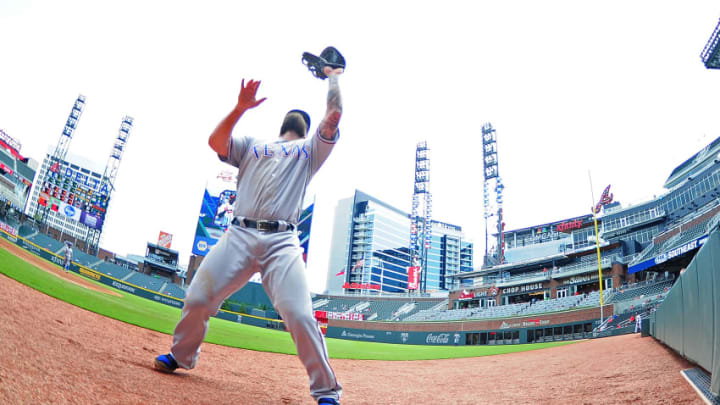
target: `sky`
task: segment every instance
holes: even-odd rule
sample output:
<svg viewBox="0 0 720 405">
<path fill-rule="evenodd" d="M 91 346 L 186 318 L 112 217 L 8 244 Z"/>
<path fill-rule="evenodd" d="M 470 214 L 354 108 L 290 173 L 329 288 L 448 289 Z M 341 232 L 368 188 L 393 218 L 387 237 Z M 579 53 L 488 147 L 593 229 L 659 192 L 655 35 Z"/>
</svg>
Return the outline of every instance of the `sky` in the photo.
<svg viewBox="0 0 720 405">
<path fill-rule="evenodd" d="M 503 179 L 506 229 L 517 229 L 583 215 L 593 206 L 588 176 L 591 172 L 596 199 L 608 183 L 616 200 L 627 206 L 659 195 L 671 170 L 720 135 L 719 102 L 720 70 L 706 70 L 698 57 L 720 18 L 720 4 L 714 1 L 673 2 L 667 1 L 508 1 L 504 2 L 420 1 L 310 2 L 176 1 L 3 1 L 0 5 L 0 127 L 23 144 L 21 153 L 41 162 L 49 146 L 56 144 L 77 94 L 84 94 L 88 100 L 69 150 L 105 165 L 124 114 L 136 120 L 119 171 L 100 246 L 120 254 L 143 254 L 147 241 L 156 242 L 160 230 L 174 234 L 173 248 L 180 252 L 182 263 L 188 263 L 205 183 L 230 167 L 220 162 L 207 145 L 207 136 L 235 104 L 242 78 L 263 80 L 257 95 L 269 100 L 243 116 L 233 135 L 274 139 L 286 110 L 303 108 L 313 117 L 313 130 L 324 115 L 327 83 L 312 77 L 300 61 L 303 51 L 319 54 L 325 46 L 336 46 L 347 59 L 347 70 L 340 80 L 344 106 L 339 143 L 307 190 L 317 201 L 306 272 L 312 292 L 324 291 L 327 269 L 335 204 L 359 189 L 409 213 L 412 198 L 415 144 L 425 139 L 431 150 L 431 185 L 434 219 L 458 225 L 476 244 L 475 265 L 482 263 L 485 224 L 483 220 L 481 126 L 488 121 L 496 128 L 500 174 Z"/>
</svg>

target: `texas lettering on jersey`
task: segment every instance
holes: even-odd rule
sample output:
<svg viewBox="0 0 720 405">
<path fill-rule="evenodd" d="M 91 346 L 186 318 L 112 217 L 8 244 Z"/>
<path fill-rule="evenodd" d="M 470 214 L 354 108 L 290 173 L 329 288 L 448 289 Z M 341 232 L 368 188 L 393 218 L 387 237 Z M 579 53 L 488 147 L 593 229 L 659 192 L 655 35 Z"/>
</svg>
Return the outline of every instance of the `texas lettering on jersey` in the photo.
<svg viewBox="0 0 720 405">
<path fill-rule="evenodd" d="M 277 157 L 303 159 L 309 159 L 309 153 L 304 143 L 303 144 L 283 142 L 281 143 L 259 144 L 253 145 L 252 152 L 256 159 Z"/>
</svg>

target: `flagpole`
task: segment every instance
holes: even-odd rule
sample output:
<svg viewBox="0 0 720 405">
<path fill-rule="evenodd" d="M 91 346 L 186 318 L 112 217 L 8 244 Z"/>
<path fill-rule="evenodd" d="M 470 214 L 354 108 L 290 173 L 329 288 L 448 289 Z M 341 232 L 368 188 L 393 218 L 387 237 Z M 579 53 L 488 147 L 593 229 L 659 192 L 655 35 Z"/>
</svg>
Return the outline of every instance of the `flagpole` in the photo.
<svg viewBox="0 0 720 405">
<path fill-rule="evenodd" d="M 603 305 L 604 307 L 603 286 L 602 272 L 601 257 L 600 246 L 597 221 L 597 206 L 593 205 L 591 209 L 593 213 L 594 227 L 596 239 L 596 247 L 598 267 L 599 280 L 600 294 L 600 326 L 604 320 Z M 589 181 L 590 185 L 591 197 L 593 204 L 595 204 L 592 182 L 590 170 L 588 170 Z"/>
</svg>

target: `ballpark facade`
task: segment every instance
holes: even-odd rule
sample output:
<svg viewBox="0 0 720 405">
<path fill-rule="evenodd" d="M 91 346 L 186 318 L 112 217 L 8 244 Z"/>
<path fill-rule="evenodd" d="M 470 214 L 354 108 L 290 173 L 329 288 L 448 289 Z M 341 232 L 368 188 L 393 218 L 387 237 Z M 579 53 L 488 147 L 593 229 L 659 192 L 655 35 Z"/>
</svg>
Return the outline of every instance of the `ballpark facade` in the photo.
<svg viewBox="0 0 720 405">
<path fill-rule="evenodd" d="M 675 280 L 705 241 L 710 230 L 720 222 L 720 137 L 674 169 L 664 184 L 666 192 L 648 201 L 625 207 L 616 201 L 606 204 L 598 218 L 603 290 L 622 290 L 625 285 L 656 280 Z M 595 233 L 592 214 L 587 214 L 520 229 L 503 232 L 505 263 L 456 276 L 473 282 L 473 288 L 452 292 L 450 306 L 456 308 L 480 307 L 535 302 L 587 294 L 600 289 Z"/>
</svg>

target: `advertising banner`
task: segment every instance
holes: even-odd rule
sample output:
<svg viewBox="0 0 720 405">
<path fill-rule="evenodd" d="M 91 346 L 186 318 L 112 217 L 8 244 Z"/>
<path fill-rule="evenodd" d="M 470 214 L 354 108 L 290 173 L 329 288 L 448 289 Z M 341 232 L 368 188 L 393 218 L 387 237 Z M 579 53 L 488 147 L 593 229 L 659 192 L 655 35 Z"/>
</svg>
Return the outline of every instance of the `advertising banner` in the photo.
<svg viewBox="0 0 720 405">
<path fill-rule="evenodd" d="M 298 236 L 300 240 L 300 245 L 303 250 L 303 259 L 307 264 L 307 256 L 309 247 L 310 233 L 313 215 L 314 213 L 314 202 L 313 202 L 301 212 L 297 230 Z"/>
<path fill-rule="evenodd" d="M 158 245 L 165 248 L 170 249 L 171 247 L 173 235 L 162 231 L 160 231 L 158 239 Z"/>
<path fill-rule="evenodd" d="M 475 296 L 474 292 L 463 290 L 460 294 L 459 298 L 460 300 L 464 300 L 473 299 Z"/>
<path fill-rule="evenodd" d="M 89 227 L 96 229 L 102 229 L 103 223 L 103 218 L 98 216 L 92 215 L 84 211 L 81 213 L 80 222 Z"/>
<path fill-rule="evenodd" d="M 16 237 L 18 233 L 17 229 L 1 221 L 0 222 L 0 229 L 6 233 L 13 237 Z"/>
<path fill-rule="evenodd" d="M 209 181 L 204 192 L 194 240 L 192 250 L 192 254 L 205 256 L 218 241 L 230 226 L 234 216 L 234 207 L 236 196 L 234 177 L 226 175 L 221 175 L 216 179 Z M 306 261 L 309 244 L 310 232 L 314 207 L 314 203 L 307 207 L 301 212 L 297 226 L 297 232 L 303 252 L 303 260 Z"/>
<path fill-rule="evenodd" d="M 381 288 L 379 284 L 365 283 L 358 283 L 354 282 L 352 283 L 348 282 L 344 283 L 342 288 L 345 289 L 358 289 L 379 290 Z"/>
<path fill-rule="evenodd" d="M 67 217 L 76 221 L 80 221 L 82 211 L 78 208 L 63 202 L 60 202 L 58 211 Z"/>
<path fill-rule="evenodd" d="M 418 266 L 410 266 L 412 267 L 408 267 L 408 290 L 417 290 L 419 287 L 419 281 L 420 267 Z"/>
<path fill-rule="evenodd" d="M 212 246 L 214 246 L 230 225 L 233 218 L 233 206 L 236 196 L 236 191 L 229 189 L 221 189 L 216 191 L 206 188 L 203 196 L 200 213 L 198 220 L 195 239 L 193 245 L 192 253 L 198 255 L 205 256 L 209 251 Z M 223 183 L 214 188 L 231 187 L 231 185 Z"/>
</svg>

